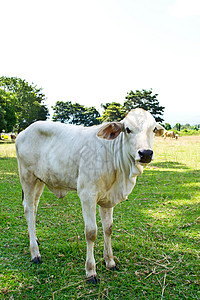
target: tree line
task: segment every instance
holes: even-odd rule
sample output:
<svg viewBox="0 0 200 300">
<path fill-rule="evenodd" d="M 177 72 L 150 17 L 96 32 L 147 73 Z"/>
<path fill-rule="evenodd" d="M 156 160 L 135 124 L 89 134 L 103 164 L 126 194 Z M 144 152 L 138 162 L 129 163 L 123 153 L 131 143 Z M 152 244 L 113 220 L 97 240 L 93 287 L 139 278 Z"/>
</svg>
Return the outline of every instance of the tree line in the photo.
<svg viewBox="0 0 200 300">
<path fill-rule="evenodd" d="M 47 99 L 42 90 L 32 83 L 30 84 L 22 78 L 1 76 L 0 79 L 0 132 L 4 131 L 7 132 L 20 132 L 32 123 L 38 120 L 45 120 L 50 117 L 49 110 L 47 106 Z M 126 96 L 123 104 L 116 102 L 108 102 L 101 105 L 103 111 L 102 114 L 93 106 L 91 107 L 87 107 L 78 103 L 73 103 L 70 101 L 65 102 L 61 101 L 57 101 L 53 107 L 53 115 L 52 120 L 64 123 L 74 124 L 88 126 L 96 125 L 104 122 L 115 121 L 119 121 L 124 118 L 127 113 L 132 109 L 139 107 L 149 111 L 154 116 L 157 121 L 161 123 L 164 121 L 162 117 L 164 111 L 164 107 L 159 105 L 159 101 L 157 99 L 158 94 L 153 94 L 152 90 L 148 91 L 144 89 L 142 90 L 130 91 Z"/>
<path fill-rule="evenodd" d="M 78 124 L 78 125 L 82 124 L 85 126 L 97 125 L 103 122 L 119 121 L 123 119 L 127 113 L 131 110 L 139 107 L 144 109 L 150 112 L 155 118 L 157 122 L 163 122 L 164 120 L 162 117 L 164 111 L 164 107 L 159 105 L 159 101 L 157 99 L 158 94 L 153 95 L 152 90 L 147 91 L 143 89 L 142 91 L 136 90 L 135 92 L 131 91 L 128 93 L 123 104 L 115 102 L 109 102 L 101 105 L 103 111 L 102 115 L 97 111 L 95 107 L 86 107 L 77 103 L 73 104 L 69 101 L 67 102 L 57 101 L 53 108 L 54 112 L 53 117 L 53 121 L 59 121 L 65 123 Z"/>
</svg>

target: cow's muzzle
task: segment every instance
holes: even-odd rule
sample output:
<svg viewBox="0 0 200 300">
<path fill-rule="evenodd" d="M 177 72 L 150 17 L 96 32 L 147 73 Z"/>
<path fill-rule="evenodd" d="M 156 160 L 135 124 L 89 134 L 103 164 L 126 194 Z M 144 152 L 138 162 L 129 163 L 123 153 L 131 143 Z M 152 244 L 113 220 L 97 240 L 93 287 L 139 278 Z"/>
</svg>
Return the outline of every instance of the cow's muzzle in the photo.
<svg viewBox="0 0 200 300">
<path fill-rule="evenodd" d="M 145 150 L 147 149 L 142 149 L 138 151 L 139 156 L 140 158 L 139 162 L 142 163 L 146 164 L 151 162 L 151 161 L 153 157 L 153 151 L 149 149 Z"/>
</svg>

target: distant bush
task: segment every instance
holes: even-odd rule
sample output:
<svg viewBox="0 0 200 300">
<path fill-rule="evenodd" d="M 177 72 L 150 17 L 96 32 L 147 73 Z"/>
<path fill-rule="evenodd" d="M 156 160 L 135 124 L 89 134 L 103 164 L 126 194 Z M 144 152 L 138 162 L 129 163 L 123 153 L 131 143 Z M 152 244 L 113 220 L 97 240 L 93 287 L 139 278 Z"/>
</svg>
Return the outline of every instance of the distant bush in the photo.
<svg viewBox="0 0 200 300">
<path fill-rule="evenodd" d="M 196 136 L 200 136 L 200 130 L 197 131 L 197 130 L 184 129 L 180 131 L 174 130 L 173 130 L 175 134 L 178 134 L 180 136 L 192 136 L 192 135 Z"/>
</svg>

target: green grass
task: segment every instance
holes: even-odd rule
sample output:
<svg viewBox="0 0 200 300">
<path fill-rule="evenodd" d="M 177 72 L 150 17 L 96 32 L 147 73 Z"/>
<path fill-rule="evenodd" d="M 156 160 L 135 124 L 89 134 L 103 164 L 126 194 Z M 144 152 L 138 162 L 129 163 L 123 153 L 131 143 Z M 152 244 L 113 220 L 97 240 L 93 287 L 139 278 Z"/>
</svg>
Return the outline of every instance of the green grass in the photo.
<svg viewBox="0 0 200 300">
<path fill-rule="evenodd" d="M 155 159 L 145 170 L 143 175 L 138 178 L 136 186 L 128 200 L 116 206 L 114 210 L 114 225 L 112 239 L 114 255 L 119 268 L 119 272 L 111 272 L 106 269 L 103 262 L 103 234 L 99 214 L 97 210 L 98 235 L 95 245 L 95 256 L 100 283 L 94 286 L 85 282 L 85 272 L 84 268 L 86 252 L 83 221 L 80 202 L 76 193 L 71 192 L 63 199 L 58 199 L 46 189 L 42 195 L 38 211 L 37 222 L 37 235 L 40 241 L 40 250 L 42 257 L 42 264 L 36 265 L 30 262 L 29 242 L 21 198 L 21 188 L 18 176 L 17 165 L 14 149 L 14 144 L 0 144 L 0 249 L 0 299 L 140 299 L 199 299 L 200 267 L 199 261 L 200 249 L 200 210 L 199 206 L 200 196 L 200 137 L 182 137 L 176 140 L 156 138 L 154 143 Z"/>
</svg>

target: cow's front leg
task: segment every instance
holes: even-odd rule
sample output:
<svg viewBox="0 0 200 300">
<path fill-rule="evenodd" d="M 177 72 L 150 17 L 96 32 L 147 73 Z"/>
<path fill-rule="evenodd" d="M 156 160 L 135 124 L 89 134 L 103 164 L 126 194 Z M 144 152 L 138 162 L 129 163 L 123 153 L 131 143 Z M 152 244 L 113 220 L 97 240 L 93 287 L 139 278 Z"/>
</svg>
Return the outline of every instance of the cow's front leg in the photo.
<svg viewBox="0 0 200 300">
<path fill-rule="evenodd" d="M 86 271 L 86 276 L 88 280 L 89 281 L 93 283 L 97 283 L 98 281 L 96 273 L 96 268 L 94 256 L 93 251 L 94 247 L 94 243 L 96 239 L 97 234 L 96 215 L 96 199 L 90 199 L 92 198 L 88 199 L 81 200 L 83 213 L 83 216 L 85 224 L 85 234 L 87 245 L 87 254 L 85 267 Z"/>
<path fill-rule="evenodd" d="M 113 208 L 106 208 L 100 207 L 100 214 L 102 222 L 104 234 L 104 258 L 106 263 L 106 267 L 110 269 L 115 270 L 117 269 L 116 266 L 115 262 L 113 258 L 113 255 L 111 241 L 111 236 L 113 224 Z"/>
</svg>

